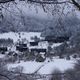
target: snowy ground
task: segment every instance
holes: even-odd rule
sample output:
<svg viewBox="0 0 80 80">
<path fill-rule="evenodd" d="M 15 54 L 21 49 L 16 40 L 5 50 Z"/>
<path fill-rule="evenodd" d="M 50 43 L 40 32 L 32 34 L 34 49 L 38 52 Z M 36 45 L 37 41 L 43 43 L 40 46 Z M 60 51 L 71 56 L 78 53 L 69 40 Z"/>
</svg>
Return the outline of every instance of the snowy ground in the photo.
<svg viewBox="0 0 80 80">
<path fill-rule="evenodd" d="M 0 58 L 4 58 L 5 56 L 6 55 L 0 54 Z"/>
<path fill-rule="evenodd" d="M 65 59 L 54 59 L 54 61 L 48 62 L 45 61 L 45 62 L 35 62 L 35 61 L 33 61 L 31 62 L 31 61 L 24 62 L 22 61 L 20 63 L 10 64 L 7 65 L 8 66 L 8 69 L 15 68 L 19 66 L 22 66 L 23 67 L 23 73 L 31 74 L 31 73 L 33 73 L 39 69 L 39 71 L 38 72 L 39 74 L 51 74 L 53 70 L 54 71 L 56 69 L 60 70 L 60 71 L 64 71 L 71 68 L 73 68 L 75 62 L 74 60 L 65 60 Z M 40 69 L 39 68 L 40 68 Z"/>
<path fill-rule="evenodd" d="M 2 38 L 6 39 L 10 38 L 13 39 L 14 43 L 15 42 L 19 39 L 19 34 L 18 33 L 10 32 L 8 33 L 6 33 L 0 34 L 0 40 Z M 20 32 L 20 33 L 22 39 L 25 38 L 30 41 L 31 39 L 30 38 L 35 36 L 40 37 L 41 33 L 37 32 Z"/>
</svg>

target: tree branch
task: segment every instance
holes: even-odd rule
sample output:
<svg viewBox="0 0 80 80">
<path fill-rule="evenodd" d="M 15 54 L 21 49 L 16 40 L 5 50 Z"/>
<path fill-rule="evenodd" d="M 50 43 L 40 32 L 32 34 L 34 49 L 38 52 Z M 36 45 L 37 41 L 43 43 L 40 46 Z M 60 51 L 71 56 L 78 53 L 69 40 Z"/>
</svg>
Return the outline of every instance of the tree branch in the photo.
<svg viewBox="0 0 80 80">
<path fill-rule="evenodd" d="M 12 80 L 10 78 L 5 75 L 1 74 L 0 75 L 1 76 L 2 76 L 8 79 L 8 80 Z"/>
<path fill-rule="evenodd" d="M 80 4 L 74 0 L 72 0 L 73 4 L 80 10 Z"/>
<path fill-rule="evenodd" d="M 33 0 L 27 0 L 30 2 L 43 4 L 62 4 L 68 2 L 69 4 L 69 1 L 64 1 L 60 2 L 56 1 L 47 1 L 49 0 L 45 1 L 41 1 Z"/>
<path fill-rule="evenodd" d="M 0 3 L 6 3 L 11 2 L 16 0 L 0 0 Z"/>
</svg>

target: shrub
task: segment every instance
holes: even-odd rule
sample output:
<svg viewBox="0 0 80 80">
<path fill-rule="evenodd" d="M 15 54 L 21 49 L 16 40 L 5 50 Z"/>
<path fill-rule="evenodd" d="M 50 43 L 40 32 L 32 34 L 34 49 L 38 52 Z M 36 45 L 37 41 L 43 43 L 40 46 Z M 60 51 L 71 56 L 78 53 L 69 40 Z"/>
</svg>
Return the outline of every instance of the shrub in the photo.
<svg viewBox="0 0 80 80">
<path fill-rule="evenodd" d="M 50 80 L 62 80 L 62 76 L 60 75 L 62 75 L 60 70 L 56 69 L 52 72 L 52 76 Z"/>
<path fill-rule="evenodd" d="M 65 71 L 64 80 L 79 80 L 77 76 L 76 77 L 77 74 L 75 70 L 73 69 L 69 69 Z"/>
</svg>

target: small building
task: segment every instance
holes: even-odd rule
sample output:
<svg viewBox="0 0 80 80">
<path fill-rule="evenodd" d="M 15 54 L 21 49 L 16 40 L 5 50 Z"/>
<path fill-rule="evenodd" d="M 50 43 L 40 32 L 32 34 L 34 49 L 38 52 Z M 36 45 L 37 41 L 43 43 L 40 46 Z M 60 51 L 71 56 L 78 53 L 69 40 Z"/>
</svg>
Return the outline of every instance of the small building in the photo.
<svg viewBox="0 0 80 80">
<path fill-rule="evenodd" d="M 38 48 L 40 49 L 36 48 L 33 48 L 29 51 L 33 52 L 37 52 L 38 53 L 42 52 L 46 53 L 47 50 L 46 49 Z"/>
<path fill-rule="evenodd" d="M 28 49 L 27 44 L 19 44 L 16 46 L 16 50 L 20 51 L 21 52 L 27 51 Z"/>
<path fill-rule="evenodd" d="M 30 46 L 38 46 L 38 42 L 30 42 Z"/>
</svg>

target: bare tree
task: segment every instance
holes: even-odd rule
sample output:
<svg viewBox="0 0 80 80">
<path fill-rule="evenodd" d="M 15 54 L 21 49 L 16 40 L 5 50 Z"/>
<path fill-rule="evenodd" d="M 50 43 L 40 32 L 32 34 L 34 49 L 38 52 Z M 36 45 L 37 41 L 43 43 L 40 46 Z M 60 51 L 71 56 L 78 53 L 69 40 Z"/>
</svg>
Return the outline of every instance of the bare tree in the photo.
<svg viewBox="0 0 80 80">
<path fill-rule="evenodd" d="M 16 0 L 0 0 L 0 3 L 5 3 L 14 1 Z"/>
<path fill-rule="evenodd" d="M 77 0 L 72 0 L 73 4 L 80 10 L 80 6 L 79 2 L 75 1 Z"/>
<path fill-rule="evenodd" d="M 67 0 L 63 1 L 59 0 L 27 0 L 28 1 L 30 2 L 43 4 L 60 4 L 69 3 L 74 4 L 80 11 L 80 5 L 79 0 Z M 5 3 L 15 1 L 17 0 L 0 0 L 0 3 Z M 21 1 L 26 1 L 26 0 L 18 0 Z"/>
</svg>

